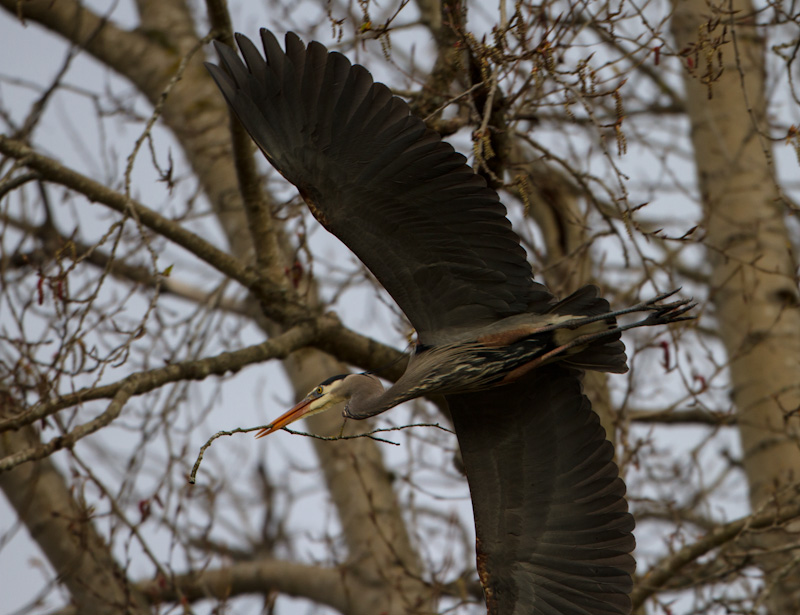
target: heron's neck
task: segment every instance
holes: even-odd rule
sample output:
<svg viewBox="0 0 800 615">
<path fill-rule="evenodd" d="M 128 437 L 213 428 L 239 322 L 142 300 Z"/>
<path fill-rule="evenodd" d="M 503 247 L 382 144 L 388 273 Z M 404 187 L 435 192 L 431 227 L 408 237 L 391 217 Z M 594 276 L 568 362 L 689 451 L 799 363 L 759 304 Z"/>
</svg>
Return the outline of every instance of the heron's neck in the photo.
<svg viewBox="0 0 800 615">
<path fill-rule="evenodd" d="M 415 396 L 409 394 L 402 378 L 392 387 L 385 389 L 378 378 L 367 374 L 363 374 L 356 390 L 350 398 L 347 404 L 347 412 L 351 417 L 360 419 L 375 416 Z"/>
</svg>

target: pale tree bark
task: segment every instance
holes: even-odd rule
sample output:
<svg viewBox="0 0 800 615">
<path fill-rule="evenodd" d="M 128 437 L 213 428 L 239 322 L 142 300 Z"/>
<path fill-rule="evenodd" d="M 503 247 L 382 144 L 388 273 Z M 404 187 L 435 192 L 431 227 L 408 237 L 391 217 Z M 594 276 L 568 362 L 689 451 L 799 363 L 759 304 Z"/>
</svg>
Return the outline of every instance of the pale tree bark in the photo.
<svg viewBox="0 0 800 615">
<path fill-rule="evenodd" d="M 798 442 L 800 395 L 800 320 L 795 261 L 785 220 L 788 210 L 777 187 L 766 118 L 764 39 L 754 25 L 758 16 L 749 0 L 715 3 L 700 0 L 674 1 L 672 31 L 683 59 L 687 109 L 705 216 L 706 244 L 712 269 L 711 296 L 730 363 L 732 396 L 735 403 L 752 508 L 758 512 L 774 499 L 781 503 L 792 499 L 800 476 L 800 449 Z M 800 568 L 797 551 L 785 552 L 786 545 L 796 542 L 796 533 L 783 531 L 761 535 L 755 546 L 767 552 L 758 561 L 767 574 L 766 587 L 769 609 L 774 615 L 800 612 Z"/>
<path fill-rule="evenodd" d="M 125 571 L 120 568 L 109 547 L 96 530 L 90 508 L 69 486 L 50 458 L 24 464 L 6 472 L 0 472 L 0 487 L 57 574 L 60 582 L 66 587 L 78 612 L 102 615 L 142 615 L 150 612 L 143 594 L 128 584 Z M 35 427 L 27 426 L 18 431 L 0 433 L 0 458 L 39 444 L 40 438 Z M 0 388 L 0 418 L 7 418 L 20 412 L 10 394 Z"/>
</svg>

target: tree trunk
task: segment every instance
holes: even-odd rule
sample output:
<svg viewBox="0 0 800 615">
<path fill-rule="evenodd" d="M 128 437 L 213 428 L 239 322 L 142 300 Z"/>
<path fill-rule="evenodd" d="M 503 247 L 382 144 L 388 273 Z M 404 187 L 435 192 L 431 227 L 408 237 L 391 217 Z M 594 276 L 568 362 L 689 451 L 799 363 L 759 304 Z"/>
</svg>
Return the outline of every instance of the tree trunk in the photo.
<svg viewBox="0 0 800 615">
<path fill-rule="evenodd" d="M 672 31 L 683 62 L 687 107 L 705 217 L 706 240 L 712 272 L 710 296 L 716 311 L 720 335 L 728 351 L 733 399 L 736 409 L 752 508 L 756 510 L 793 497 L 790 488 L 800 477 L 797 410 L 800 405 L 800 318 L 795 263 L 785 221 L 786 209 L 778 191 L 770 149 L 766 119 L 764 41 L 755 27 L 755 10 L 748 0 L 738 0 L 712 5 L 702 0 L 673 1 Z M 800 612 L 800 570 L 795 553 L 779 553 L 775 550 L 793 540 L 781 532 L 764 533 L 756 548 L 766 550 L 758 562 L 767 575 L 767 604 L 774 615 Z"/>
<path fill-rule="evenodd" d="M 26 463 L 6 472 L 0 472 L 0 488 L 52 566 L 59 580 L 67 589 L 78 612 L 101 615 L 148 614 L 150 610 L 144 598 L 131 587 L 125 574 L 112 555 L 109 547 L 95 529 L 90 509 L 69 486 L 50 458 Z M 0 434 L 0 458 L 41 444 L 37 430 L 29 426 L 16 431 L 10 431 Z M 17 412 L 13 398 L 0 388 L 0 418 L 6 418 Z"/>
</svg>

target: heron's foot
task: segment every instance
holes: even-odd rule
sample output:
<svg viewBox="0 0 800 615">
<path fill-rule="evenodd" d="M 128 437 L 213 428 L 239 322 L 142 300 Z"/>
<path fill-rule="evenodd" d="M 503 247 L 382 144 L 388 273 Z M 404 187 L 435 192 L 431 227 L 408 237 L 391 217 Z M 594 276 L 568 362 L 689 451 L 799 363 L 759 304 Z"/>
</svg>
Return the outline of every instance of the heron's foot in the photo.
<svg viewBox="0 0 800 615">
<path fill-rule="evenodd" d="M 665 304 L 658 304 L 659 296 L 649 301 L 621 310 L 603 315 L 607 318 L 630 313 L 646 311 L 650 312 L 646 317 L 634 322 L 620 325 L 603 332 L 581 336 L 575 339 L 573 343 L 584 343 L 599 339 L 612 333 L 626 331 L 638 327 L 670 324 L 682 321 L 693 320 L 696 316 L 685 316 L 688 312 L 698 305 L 692 298 L 685 299 Z M 677 291 L 671 292 L 660 297 L 669 296 Z"/>
<path fill-rule="evenodd" d="M 673 320 L 662 320 L 670 315 L 678 317 L 694 307 L 696 304 L 692 298 L 675 301 L 668 303 L 661 303 L 666 299 L 674 295 L 682 289 L 680 287 L 658 295 L 650 299 L 641 302 L 626 308 L 591 317 L 593 319 L 599 319 L 620 316 L 633 313 L 648 312 L 652 312 L 650 317 L 654 318 L 654 322 L 648 324 L 664 324 Z M 688 318 L 680 318 L 680 320 L 685 320 Z"/>
<path fill-rule="evenodd" d="M 606 320 L 633 313 L 649 312 L 648 317 L 629 325 L 621 325 L 618 330 L 625 330 L 636 327 L 671 323 L 696 318 L 692 316 L 683 316 L 690 310 L 698 304 L 691 298 L 665 303 L 661 302 L 679 292 L 681 288 L 677 288 L 636 304 L 632 306 L 618 310 L 590 316 L 576 317 L 571 320 L 550 325 L 537 330 L 537 333 L 564 328 L 576 329 L 593 322 Z"/>
<path fill-rule="evenodd" d="M 685 314 L 697 306 L 697 302 L 690 298 L 665 304 L 654 304 L 647 308 L 652 311 L 646 318 L 636 323 L 636 326 L 645 326 L 665 324 L 695 319 L 697 316 L 686 316 Z"/>
<path fill-rule="evenodd" d="M 646 317 L 634 322 L 616 326 L 605 331 L 580 336 L 558 349 L 562 351 L 568 348 L 588 343 L 624 331 L 645 326 L 663 325 L 695 319 L 695 316 L 684 315 L 698 304 L 691 298 L 660 305 L 647 305 L 651 302 L 639 304 L 647 307 L 635 307 L 603 315 L 607 317 L 615 317 L 619 314 L 644 311 L 652 311 Z"/>
</svg>

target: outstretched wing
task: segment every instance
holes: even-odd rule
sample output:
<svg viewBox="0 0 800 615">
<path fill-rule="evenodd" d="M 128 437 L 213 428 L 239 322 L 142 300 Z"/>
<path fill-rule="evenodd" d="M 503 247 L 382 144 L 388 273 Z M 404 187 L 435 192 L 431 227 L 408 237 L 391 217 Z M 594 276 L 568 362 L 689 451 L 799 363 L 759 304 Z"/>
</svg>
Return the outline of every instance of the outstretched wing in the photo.
<svg viewBox="0 0 800 615">
<path fill-rule="evenodd" d="M 512 385 L 471 394 L 447 397 L 463 458 L 472 498 L 476 526 L 478 567 L 491 615 L 626 615 L 632 610 L 629 596 L 635 564 L 632 554 L 634 518 L 628 513 L 624 485 L 613 459 L 614 450 L 581 388 L 578 372 L 553 364 L 534 371 L 531 376 Z"/>
<path fill-rule="evenodd" d="M 236 35 L 244 63 L 232 48 L 216 43 L 223 68 L 206 65 L 231 107 L 273 166 L 298 188 L 317 219 L 361 259 L 406 314 L 425 344 L 440 341 L 451 331 L 491 322 L 550 302 L 553 296 L 541 285 L 533 282 L 531 268 L 495 191 L 465 163 L 465 159 L 409 111 L 408 105 L 382 84 L 374 83 L 368 71 L 314 41 L 306 48 L 295 34 L 287 33 L 285 53 L 270 31 L 261 30 L 266 61 L 248 38 Z"/>
</svg>

